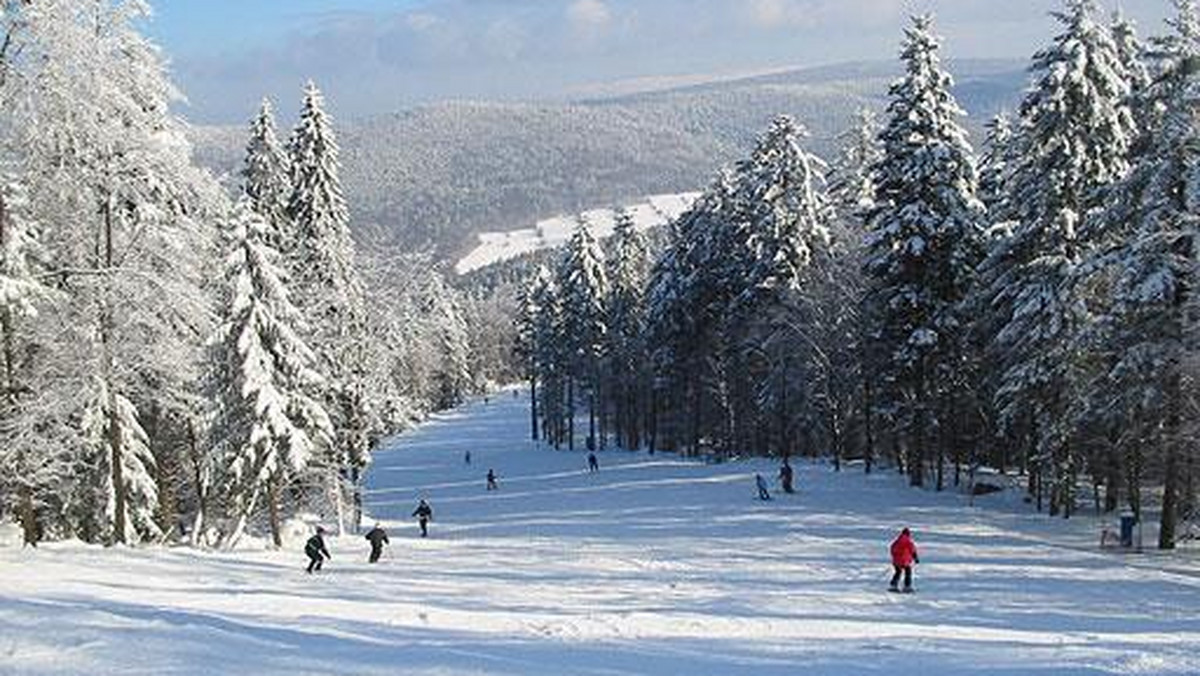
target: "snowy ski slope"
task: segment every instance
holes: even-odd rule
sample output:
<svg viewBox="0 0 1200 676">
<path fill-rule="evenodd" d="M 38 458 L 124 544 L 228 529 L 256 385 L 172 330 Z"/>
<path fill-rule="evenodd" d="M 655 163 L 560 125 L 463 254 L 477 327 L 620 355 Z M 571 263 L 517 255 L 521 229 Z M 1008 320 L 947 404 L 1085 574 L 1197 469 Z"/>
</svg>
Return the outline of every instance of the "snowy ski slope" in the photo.
<svg viewBox="0 0 1200 676">
<path fill-rule="evenodd" d="M 374 568 L 365 563 L 367 544 L 359 537 L 330 540 L 334 558 L 322 574 L 306 577 L 298 542 L 287 552 L 202 553 L 186 549 L 112 550 L 66 543 L 27 549 L 0 546 L 0 674 L 546 674 L 962 675 L 1200 674 L 1200 578 L 1193 562 L 1176 557 L 1164 572 L 1158 559 L 1098 552 L 1094 547 L 1097 524 L 1085 518 L 1062 523 L 997 503 L 967 508 L 961 496 L 909 490 L 895 474 L 834 473 L 826 465 L 798 465 L 799 494 L 764 502 L 753 500 L 753 472 L 775 473 L 768 461 L 703 465 L 668 456 L 603 451 L 599 474 L 585 472 L 584 454 L 536 449 L 528 440 L 525 402 L 503 394 L 439 417 L 380 452 L 370 476 L 369 508 L 391 529 L 392 545 Z M 922 549 L 915 596 L 887 594 L 887 543 L 900 525 L 911 525 Z M 435 511 L 430 540 L 420 540 L 409 516 L 419 495 L 428 497 Z M 483 490 L 488 467 L 500 475 L 499 491 Z"/>
<path fill-rule="evenodd" d="M 580 219 L 587 221 L 596 237 L 602 239 L 613 234 L 615 223 L 615 211 L 611 209 L 593 209 L 577 215 L 559 216 L 538 221 L 534 227 L 502 232 L 486 232 L 478 235 L 479 244 L 455 264 L 455 272 L 461 275 L 530 253 L 566 243 L 574 232 Z M 649 196 L 644 202 L 624 207 L 633 218 L 635 228 L 644 231 L 670 222 L 682 215 L 699 198 L 700 192 Z"/>
</svg>

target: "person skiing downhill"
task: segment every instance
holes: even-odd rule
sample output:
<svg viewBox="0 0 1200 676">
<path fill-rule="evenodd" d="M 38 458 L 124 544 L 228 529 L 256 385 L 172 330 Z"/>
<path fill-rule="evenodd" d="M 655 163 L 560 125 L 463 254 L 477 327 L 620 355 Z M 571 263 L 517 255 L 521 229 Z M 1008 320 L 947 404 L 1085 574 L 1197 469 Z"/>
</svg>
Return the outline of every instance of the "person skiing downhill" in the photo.
<svg viewBox="0 0 1200 676">
<path fill-rule="evenodd" d="M 599 466 L 598 459 L 594 452 L 590 452 L 588 456 L 588 466 L 589 472 L 596 472 L 599 470 Z"/>
<path fill-rule="evenodd" d="M 432 519 L 432 509 L 425 499 L 421 499 L 417 507 L 411 515 L 417 517 L 419 526 L 421 533 L 421 537 L 427 537 L 428 532 L 427 527 L 428 522 Z"/>
<path fill-rule="evenodd" d="M 771 499 L 768 489 L 766 481 L 761 474 L 755 473 L 755 480 L 758 493 L 758 498 L 765 501 Z"/>
<path fill-rule="evenodd" d="M 904 585 L 903 592 L 912 592 L 912 566 L 920 562 L 917 548 L 912 538 L 910 530 L 906 527 L 902 529 L 899 535 L 892 543 L 890 549 L 894 571 L 889 587 L 889 591 L 900 591 L 898 584 L 902 573 L 904 577 Z"/>
<path fill-rule="evenodd" d="M 315 570 L 320 571 L 322 567 L 323 560 L 332 558 L 326 546 L 323 537 L 325 531 L 322 527 L 318 526 L 315 533 L 306 543 L 305 548 L 305 552 L 310 560 L 306 572 L 310 574 Z"/>
<path fill-rule="evenodd" d="M 369 557 L 369 563 L 376 563 L 379 559 L 382 553 L 383 545 L 390 544 L 386 533 L 379 523 L 376 523 L 374 527 L 364 536 L 370 542 L 371 550 Z"/>
<path fill-rule="evenodd" d="M 489 491 L 498 490 L 497 477 L 493 469 L 489 469 L 486 478 L 486 490 Z"/>
<path fill-rule="evenodd" d="M 786 458 L 785 458 L 779 472 L 779 479 L 784 492 L 790 494 L 794 493 L 793 480 L 794 474 L 793 469 Z"/>
</svg>

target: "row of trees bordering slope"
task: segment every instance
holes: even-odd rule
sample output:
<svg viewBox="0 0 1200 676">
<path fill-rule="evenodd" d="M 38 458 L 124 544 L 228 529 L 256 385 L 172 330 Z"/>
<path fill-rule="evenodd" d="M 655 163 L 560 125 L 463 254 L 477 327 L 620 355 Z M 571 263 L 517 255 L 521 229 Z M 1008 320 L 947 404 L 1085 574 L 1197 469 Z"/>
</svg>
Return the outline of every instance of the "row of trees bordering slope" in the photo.
<svg viewBox="0 0 1200 676">
<path fill-rule="evenodd" d="M 1140 518 L 1148 488 L 1161 488 L 1160 547 L 1175 546 L 1178 520 L 1194 513 L 1196 453 L 1188 413 L 1194 405 L 1195 174 L 1200 23 L 1195 1 L 1178 0 L 1169 35 L 1142 44 L 1125 20 L 1100 21 L 1094 0 L 1069 0 L 1056 17 L 1062 31 L 1032 61 L 1033 81 L 1015 120 L 1003 115 L 993 120 L 981 163 L 968 142 L 930 18 L 918 16 L 907 30 L 901 57 L 907 74 L 893 85 L 883 127 L 867 112 L 843 138 L 843 150 L 831 169 L 804 148 L 804 128 L 786 116 L 775 121 L 748 159 L 720 174 L 694 208 L 671 225 L 670 241 L 652 264 L 642 263 L 634 229 L 619 230 L 608 261 L 583 224 L 555 270 L 535 275 L 524 294 L 519 354 L 535 387 L 535 435 L 573 446 L 575 413 L 586 403 L 590 413 L 589 443 L 604 446 L 612 434 L 620 444 L 699 453 L 828 454 L 837 465 L 856 458 L 869 472 L 881 458 L 907 474 L 914 485 L 959 483 L 981 465 L 1022 472 L 1037 508 L 1069 517 L 1081 500 L 1081 484 L 1090 479 L 1098 509 L 1128 505 Z"/>
</svg>

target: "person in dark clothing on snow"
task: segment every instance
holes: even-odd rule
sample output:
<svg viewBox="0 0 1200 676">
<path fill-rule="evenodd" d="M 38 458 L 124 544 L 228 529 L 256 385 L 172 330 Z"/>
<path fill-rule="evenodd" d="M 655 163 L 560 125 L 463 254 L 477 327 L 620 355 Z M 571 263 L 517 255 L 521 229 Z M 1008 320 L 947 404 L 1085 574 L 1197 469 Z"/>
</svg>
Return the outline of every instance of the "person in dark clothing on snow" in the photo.
<svg viewBox="0 0 1200 676">
<path fill-rule="evenodd" d="M 785 458 L 779 472 L 779 478 L 784 492 L 790 494 L 794 493 L 793 482 L 794 472 L 787 459 Z"/>
<path fill-rule="evenodd" d="M 422 537 L 427 537 L 428 532 L 427 527 L 428 523 L 432 518 L 432 509 L 425 499 L 421 499 L 417 507 L 411 515 L 417 518 Z"/>
<path fill-rule="evenodd" d="M 899 591 L 898 584 L 903 573 L 904 579 L 904 592 L 912 592 L 912 565 L 920 562 L 917 549 L 908 528 L 903 528 L 901 532 L 891 545 L 890 550 L 894 571 L 889 587 L 889 591 Z"/>
<path fill-rule="evenodd" d="M 306 543 L 305 548 L 305 552 L 310 560 L 307 569 L 307 573 L 311 574 L 315 570 L 319 571 L 322 567 L 323 560 L 332 558 L 326 546 L 323 537 L 325 531 L 322 527 L 318 526 L 315 533 Z"/>
<path fill-rule="evenodd" d="M 379 523 L 376 523 L 374 527 L 364 536 L 370 542 L 371 550 L 369 557 L 369 563 L 376 563 L 379 559 L 383 549 L 383 545 L 390 544 L 386 533 Z"/>
<path fill-rule="evenodd" d="M 588 454 L 588 464 L 589 472 L 597 472 L 599 469 L 598 459 L 594 452 Z"/>
<path fill-rule="evenodd" d="M 497 479 L 496 475 L 493 469 L 489 469 L 486 478 L 486 491 L 498 490 Z"/>
<path fill-rule="evenodd" d="M 469 450 L 464 453 L 464 464 L 469 466 L 471 464 L 472 456 Z"/>
<path fill-rule="evenodd" d="M 759 500 L 771 500 L 766 481 L 761 474 L 755 473 L 755 480 L 758 493 Z"/>
</svg>

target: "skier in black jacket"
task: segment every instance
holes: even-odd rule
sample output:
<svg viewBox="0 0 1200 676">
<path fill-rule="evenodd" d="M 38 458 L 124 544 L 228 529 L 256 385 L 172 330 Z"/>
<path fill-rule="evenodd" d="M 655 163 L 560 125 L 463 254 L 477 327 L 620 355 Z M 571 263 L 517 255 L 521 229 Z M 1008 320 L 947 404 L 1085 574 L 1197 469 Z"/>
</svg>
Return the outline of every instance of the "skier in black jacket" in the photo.
<svg viewBox="0 0 1200 676">
<path fill-rule="evenodd" d="M 326 547 L 323 537 L 325 531 L 322 527 L 318 526 L 315 533 L 307 542 L 305 546 L 305 552 L 310 561 L 306 571 L 311 574 L 314 570 L 321 571 L 323 559 L 331 559 L 330 553 Z"/>
<path fill-rule="evenodd" d="M 389 543 L 387 534 L 377 522 L 374 527 L 364 536 L 370 542 L 371 550 L 369 557 L 369 563 L 375 563 L 379 560 L 384 545 Z"/>
<path fill-rule="evenodd" d="M 422 537 L 427 537 L 427 524 L 432 518 L 432 510 L 429 504 L 422 498 L 411 516 L 417 517 Z"/>
</svg>

